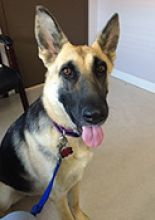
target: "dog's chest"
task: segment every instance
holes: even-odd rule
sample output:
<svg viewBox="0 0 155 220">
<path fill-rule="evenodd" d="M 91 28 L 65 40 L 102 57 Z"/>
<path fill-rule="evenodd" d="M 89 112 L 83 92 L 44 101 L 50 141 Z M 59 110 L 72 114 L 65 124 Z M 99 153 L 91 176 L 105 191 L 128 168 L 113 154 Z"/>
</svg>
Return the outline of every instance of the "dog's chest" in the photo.
<svg viewBox="0 0 155 220">
<path fill-rule="evenodd" d="M 83 173 L 85 168 L 92 156 L 92 153 L 89 151 L 81 147 L 81 148 L 75 150 L 72 156 L 68 156 L 70 157 L 63 160 L 59 171 L 56 179 L 56 183 L 54 188 L 54 192 L 53 195 L 60 196 L 65 193 L 66 193 L 78 182 L 82 179 Z"/>
<path fill-rule="evenodd" d="M 54 191 L 58 193 L 64 193 L 67 191 L 82 178 L 83 172 L 88 162 L 91 158 L 92 154 L 89 149 L 85 146 L 84 147 L 83 142 L 78 139 L 72 138 L 68 138 L 69 145 L 73 150 L 73 154 L 63 159 L 60 167 L 58 173 L 55 184 L 55 189 Z M 32 153 L 31 161 L 36 175 L 37 173 L 37 181 L 35 181 L 35 187 L 38 192 L 39 189 L 39 191 L 46 187 L 48 183 L 52 177 L 54 168 L 55 168 L 57 162 L 57 158 L 56 155 L 58 152 L 55 147 L 52 147 L 51 152 L 51 158 L 50 155 L 50 147 L 48 147 L 49 151 L 49 158 L 48 156 L 48 152 L 46 156 L 44 149 L 44 153 L 43 155 L 43 151 L 36 151 Z M 58 145 L 57 144 L 57 140 L 53 145 L 54 146 Z M 48 143 L 47 140 L 46 143 Z M 51 142 L 52 144 L 52 139 Z"/>
<path fill-rule="evenodd" d="M 72 187 L 82 179 L 84 171 L 85 168 L 92 156 L 92 152 L 88 152 L 84 155 L 80 153 L 71 155 L 67 158 L 64 158 L 62 161 L 55 180 L 53 189 L 51 195 L 52 199 L 57 199 L 64 195 L 68 193 Z M 36 188 L 35 191 L 40 193 L 41 192 L 46 188 L 53 175 L 53 170 L 50 168 L 56 166 L 56 163 L 53 163 L 51 167 L 51 165 L 46 163 L 43 166 L 39 176 L 38 181 L 36 184 Z"/>
</svg>

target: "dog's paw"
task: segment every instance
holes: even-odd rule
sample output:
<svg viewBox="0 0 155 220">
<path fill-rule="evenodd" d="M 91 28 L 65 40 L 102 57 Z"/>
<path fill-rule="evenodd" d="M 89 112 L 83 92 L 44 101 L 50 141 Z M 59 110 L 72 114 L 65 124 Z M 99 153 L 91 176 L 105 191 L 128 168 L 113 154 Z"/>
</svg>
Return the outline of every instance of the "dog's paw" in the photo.
<svg viewBox="0 0 155 220">
<path fill-rule="evenodd" d="M 85 213 L 80 210 L 77 214 L 76 212 L 75 220 L 89 220 L 89 218 Z"/>
</svg>

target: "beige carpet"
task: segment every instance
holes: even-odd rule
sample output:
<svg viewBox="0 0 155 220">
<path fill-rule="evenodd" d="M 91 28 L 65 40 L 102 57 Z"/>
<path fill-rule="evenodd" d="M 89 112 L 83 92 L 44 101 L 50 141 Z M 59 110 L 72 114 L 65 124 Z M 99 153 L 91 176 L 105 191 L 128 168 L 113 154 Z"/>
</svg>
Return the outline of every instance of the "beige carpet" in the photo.
<svg viewBox="0 0 155 220">
<path fill-rule="evenodd" d="M 87 168 L 84 177 L 81 188 L 81 205 L 92 220 L 155 220 L 155 95 L 142 90 L 115 79 L 112 77 L 110 84 L 109 105 L 110 103 L 110 116 L 105 126 L 105 142 L 99 149 L 95 150 L 94 158 Z M 17 96 L 13 96 L 8 99 L 0 99 L 0 135 L 2 135 L 9 124 L 19 115 L 22 110 Z M 42 213 L 38 218 L 40 220 L 57 220 L 58 218 L 55 208 L 49 201 Z M 23 201 L 16 205 L 15 208 L 28 210 L 35 199 L 30 198 Z M 32 100 L 41 93 L 41 88 L 36 88 L 28 92 L 29 99 Z"/>
</svg>

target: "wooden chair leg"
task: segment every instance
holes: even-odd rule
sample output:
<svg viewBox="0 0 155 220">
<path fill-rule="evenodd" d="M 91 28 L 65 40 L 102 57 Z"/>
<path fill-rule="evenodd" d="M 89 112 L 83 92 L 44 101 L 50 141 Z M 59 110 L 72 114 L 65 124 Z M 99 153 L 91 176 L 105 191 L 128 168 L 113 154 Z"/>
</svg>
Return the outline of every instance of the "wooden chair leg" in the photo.
<svg viewBox="0 0 155 220">
<path fill-rule="evenodd" d="M 27 111 L 29 107 L 29 105 L 28 98 L 27 98 L 25 90 L 22 82 L 20 81 L 18 89 L 20 97 L 24 110 L 25 111 Z"/>
</svg>

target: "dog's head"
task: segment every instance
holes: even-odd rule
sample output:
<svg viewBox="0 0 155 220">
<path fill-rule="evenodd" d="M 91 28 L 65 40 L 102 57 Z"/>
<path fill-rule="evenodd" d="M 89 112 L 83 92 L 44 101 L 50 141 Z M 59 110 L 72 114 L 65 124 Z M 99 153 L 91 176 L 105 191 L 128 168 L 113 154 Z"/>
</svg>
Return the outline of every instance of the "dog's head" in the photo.
<svg viewBox="0 0 155 220">
<path fill-rule="evenodd" d="M 36 11 L 35 30 L 35 34 L 39 49 L 39 56 L 42 60 L 48 71 L 47 74 L 44 89 L 43 101 L 47 111 L 51 118 L 58 123 L 68 128 L 74 128 L 79 127 L 85 129 L 96 126 L 96 128 L 105 121 L 108 115 L 108 106 L 106 100 L 108 89 L 108 76 L 112 70 L 117 45 L 119 36 L 119 26 L 118 15 L 116 14 L 111 18 L 103 30 L 99 35 L 94 43 L 90 46 L 75 46 L 70 43 L 55 19 L 49 12 L 49 11 L 41 6 L 38 6 Z M 94 133 L 98 131 L 94 129 Z"/>
</svg>

